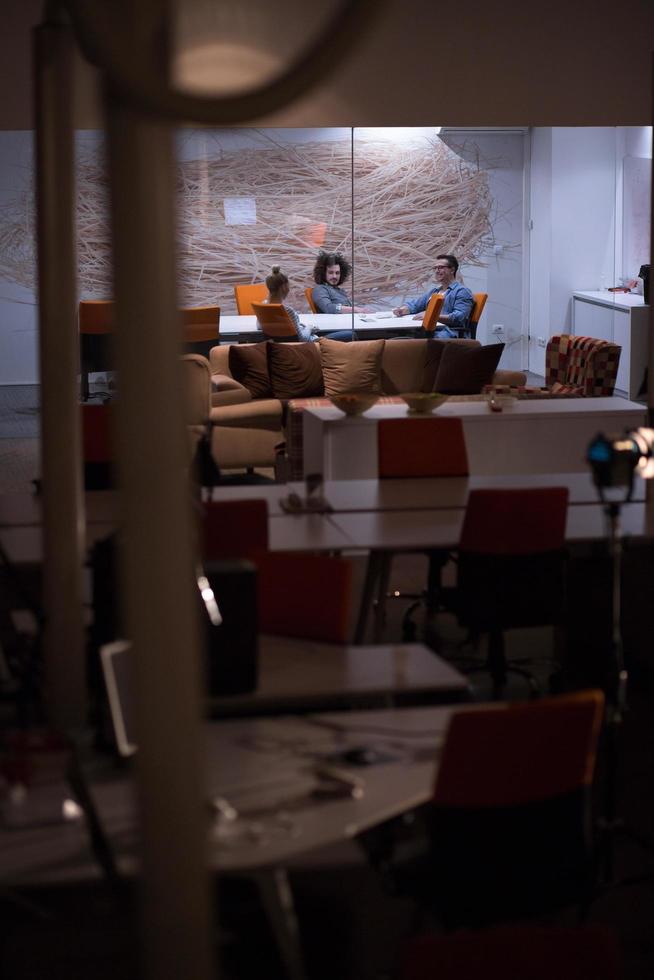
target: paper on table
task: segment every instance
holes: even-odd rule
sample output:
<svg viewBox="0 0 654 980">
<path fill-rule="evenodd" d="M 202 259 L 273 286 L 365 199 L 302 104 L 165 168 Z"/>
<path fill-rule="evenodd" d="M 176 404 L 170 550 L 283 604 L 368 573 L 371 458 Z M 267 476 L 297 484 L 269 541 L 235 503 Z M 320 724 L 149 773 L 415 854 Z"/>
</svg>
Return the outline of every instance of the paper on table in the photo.
<svg viewBox="0 0 654 980">
<path fill-rule="evenodd" d="M 395 315 L 390 311 L 382 311 L 375 313 L 361 314 L 360 319 L 366 322 L 370 322 L 382 319 L 391 318 Z"/>
</svg>

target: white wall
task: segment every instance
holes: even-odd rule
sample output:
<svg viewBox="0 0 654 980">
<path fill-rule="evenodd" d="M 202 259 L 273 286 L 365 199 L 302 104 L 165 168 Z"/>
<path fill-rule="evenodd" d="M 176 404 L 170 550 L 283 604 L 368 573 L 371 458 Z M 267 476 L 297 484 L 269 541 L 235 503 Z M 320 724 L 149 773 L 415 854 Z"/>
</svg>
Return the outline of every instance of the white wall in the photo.
<svg viewBox="0 0 654 980">
<path fill-rule="evenodd" d="M 552 228 L 551 214 L 552 204 L 552 130 L 548 128 L 536 128 L 531 132 L 530 185 L 529 286 L 529 307 L 528 311 L 529 329 L 528 366 L 531 371 L 545 375 L 545 349 L 537 342 L 550 336 L 550 323 Z"/>
<path fill-rule="evenodd" d="M 529 369 L 541 375 L 545 370 L 545 350 L 537 341 L 572 327 L 572 293 L 579 290 L 594 290 L 619 284 L 620 277 L 629 273 L 623 267 L 623 241 L 624 161 L 626 157 L 651 158 L 651 127 L 590 128 L 533 129 L 531 133 L 531 173 L 529 203 L 532 228 L 530 235 Z M 647 201 L 644 212 L 650 209 Z"/>
<path fill-rule="evenodd" d="M 445 142 L 464 160 L 479 164 L 488 176 L 493 202 L 492 225 L 495 244 L 482 255 L 483 266 L 464 265 L 461 269 L 464 282 L 474 292 L 487 292 L 489 296 L 479 327 L 477 337 L 483 344 L 506 343 L 500 365 L 502 369 L 521 369 L 523 365 L 523 338 L 526 334 L 523 310 L 524 240 L 525 222 L 524 195 L 525 137 L 523 132 L 509 133 L 470 133 L 446 135 Z M 505 329 L 498 337 L 492 333 L 493 325 L 500 325 Z"/>
<path fill-rule="evenodd" d="M 615 274 L 616 146 L 616 129 L 603 128 L 553 128 L 549 139 L 536 129 L 532 139 L 531 215 L 533 223 L 531 238 L 531 281 L 535 288 L 530 298 L 530 333 L 533 338 L 572 330 L 572 293 L 578 290 L 593 290 L 613 284 Z M 532 371 L 544 374 L 544 348 L 535 346 L 532 338 L 529 366 Z M 547 320 L 544 314 L 542 284 L 549 279 L 549 306 Z M 547 212 L 548 195 L 551 203 L 549 216 Z"/>
</svg>

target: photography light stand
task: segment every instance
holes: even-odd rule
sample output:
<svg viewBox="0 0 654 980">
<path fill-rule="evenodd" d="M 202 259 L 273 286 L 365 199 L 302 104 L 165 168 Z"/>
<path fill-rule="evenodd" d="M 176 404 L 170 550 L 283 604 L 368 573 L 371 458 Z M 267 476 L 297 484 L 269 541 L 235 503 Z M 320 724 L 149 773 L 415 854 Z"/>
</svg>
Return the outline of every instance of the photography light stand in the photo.
<svg viewBox="0 0 654 980">
<path fill-rule="evenodd" d="M 605 687 L 606 698 L 605 739 L 606 772 L 604 780 L 603 813 L 600 819 L 599 866 L 603 884 L 633 884 L 653 876 L 649 874 L 615 882 L 615 840 L 618 833 L 628 836 L 644 849 L 654 853 L 654 843 L 626 826 L 623 819 L 617 815 L 617 797 L 620 737 L 627 707 L 628 673 L 625 663 L 621 624 L 621 582 L 623 547 L 621 521 L 621 507 L 632 499 L 635 472 L 646 479 L 654 475 L 654 430 L 639 429 L 618 438 L 608 438 L 600 433 L 589 445 L 587 457 L 607 521 L 609 554 L 611 571 L 611 631 L 610 660 Z"/>
</svg>

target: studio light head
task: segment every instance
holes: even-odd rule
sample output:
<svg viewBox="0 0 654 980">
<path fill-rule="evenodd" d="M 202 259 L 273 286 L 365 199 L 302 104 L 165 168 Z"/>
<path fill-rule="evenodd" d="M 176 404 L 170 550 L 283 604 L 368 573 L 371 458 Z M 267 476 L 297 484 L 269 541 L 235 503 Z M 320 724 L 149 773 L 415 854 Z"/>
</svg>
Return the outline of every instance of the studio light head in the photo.
<svg viewBox="0 0 654 980">
<path fill-rule="evenodd" d="M 635 430 L 627 431 L 622 436 L 609 436 L 599 433 L 591 442 L 588 448 L 586 459 L 591 469 L 594 481 L 602 497 L 604 490 L 614 488 L 625 488 L 625 502 L 631 498 L 634 474 L 638 473 L 644 480 L 654 476 L 654 429 L 640 428 Z"/>
</svg>

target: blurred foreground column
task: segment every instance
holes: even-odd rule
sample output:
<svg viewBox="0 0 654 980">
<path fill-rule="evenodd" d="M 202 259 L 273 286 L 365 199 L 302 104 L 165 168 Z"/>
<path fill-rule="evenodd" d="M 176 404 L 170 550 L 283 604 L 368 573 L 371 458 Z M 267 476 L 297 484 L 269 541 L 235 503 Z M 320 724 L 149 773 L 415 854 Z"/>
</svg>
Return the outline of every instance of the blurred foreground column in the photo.
<svg viewBox="0 0 654 980">
<path fill-rule="evenodd" d="M 134 653 L 134 696 L 139 749 L 137 756 L 143 868 L 142 883 L 143 952 L 146 977 L 204 980 L 210 976 L 210 902 L 207 857 L 207 821 L 201 736 L 200 649 L 188 475 L 189 447 L 185 424 L 176 290 L 173 153 L 172 126 L 127 108 L 118 98 L 107 96 L 107 116 L 114 252 L 116 316 L 116 360 L 118 372 L 117 457 L 122 506 L 122 595 L 128 634 Z"/>
<path fill-rule="evenodd" d="M 45 24 L 34 29 L 33 42 L 36 142 L 36 181 L 38 228 L 38 279 L 41 423 L 41 472 L 43 484 L 43 598 L 45 619 L 43 688 L 48 720 L 55 726 L 70 730 L 80 727 L 86 719 L 85 644 L 82 565 L 84 550 L 84 519 L 80 455 L 80 416 L 77 379 L 79 355 L 76 315 L 76 272 L 73 163 L 73 131 L 71 82 L 73 43 L 71 31 L 65 25 Z"/>
</svg>

